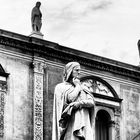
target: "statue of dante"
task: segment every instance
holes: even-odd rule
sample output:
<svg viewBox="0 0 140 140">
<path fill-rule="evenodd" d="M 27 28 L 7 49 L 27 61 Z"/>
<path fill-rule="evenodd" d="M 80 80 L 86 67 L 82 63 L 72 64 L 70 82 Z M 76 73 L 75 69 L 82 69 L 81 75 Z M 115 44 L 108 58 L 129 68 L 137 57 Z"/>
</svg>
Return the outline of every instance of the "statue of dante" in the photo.
<svg viewBox="0 0 140 140">
<path fill-rule="evenodd" d="M 52 140 L 93 140 L 94 134 L 93 135 L 94 108 L 95 104 L 93 95 L 89 89 L 90 85 L 90 83 L 88 86 L 88 83 L 84 84 L 80 82 L 79 78 L 80 70 L 80 64 L 76 62 L 70 62 L 65 66 L 64 71 L 64 82 L 60 83 L 61 84 L 56 85 L 54 93 L 54 100 L 53 113 Z"/>
<path fill-rule="evenodd" d="M 41 17 L 42 19 L 42 14 L 40 10 L 41 2 L 36 2 L 36 6 L 32 9 L 31 15 L 31 19 L 32 29 L 33 31 L 40 32 L 40 30 L 42 25 L 42 21 Z"/>
</svg>

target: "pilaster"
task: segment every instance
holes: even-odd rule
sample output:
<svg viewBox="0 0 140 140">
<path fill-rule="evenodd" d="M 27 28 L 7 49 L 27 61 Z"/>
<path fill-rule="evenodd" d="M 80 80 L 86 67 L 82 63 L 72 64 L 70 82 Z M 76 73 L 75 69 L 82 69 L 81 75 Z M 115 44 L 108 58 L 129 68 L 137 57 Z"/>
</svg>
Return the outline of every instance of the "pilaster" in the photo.
<svg viewBox="0 0 140 140">
<path fill-rule="evenodd" d="M 120 129 L 120 122 L 121 112 L 121 108 L 116 108 L 115 111 L 115 140 L 121 140 Z"/>
<path fill-rule="evenodd" d="M 34 103 L 34 111 L 32 112 L 34 112 L 33 116 L 34 114 L 34 140 L 43 140 L 43 83 L 44 67 L 44 63 L 42 62 L 35 61 L 33 62 L 34 70 L 34 88 L 33 92 L 34 96 L 33 95 Z"/>
<path fill-rule="evenodd" d="M 4 136 L 4 113 L 5 99 L 6 90 L 7 88 L 6 81 L 0 81 L 0 138 L 1 140 Z"/>
</svg>

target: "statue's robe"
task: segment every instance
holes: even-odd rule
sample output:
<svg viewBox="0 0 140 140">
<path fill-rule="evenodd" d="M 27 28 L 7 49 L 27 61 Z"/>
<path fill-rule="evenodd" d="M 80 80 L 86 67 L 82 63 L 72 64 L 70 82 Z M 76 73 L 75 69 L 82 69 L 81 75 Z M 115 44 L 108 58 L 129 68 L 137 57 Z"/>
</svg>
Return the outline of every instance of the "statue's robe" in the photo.
<svg viewBox="0 0 140 140">
<path fill-rule="evenodd" d="M 37 27 L 40 32 L 40 29 L 42 25 L 41 18 L 42 18 L 42 14 L 40 10 L 41 9 L 39 9 L 35 6 L 32 10 L 31 18 L 32 26 L 37 26 Z"/>
<path fill-rule="evenodd" d="M 52 140 L 93 140 L 94 134 L 93 135 L 94 129 L 93 131 L 94 115 L 94 102 L 93 95 L 85 91 L 82 91 L 78 97 L 74 100 L 73 101 L 69 99 L 72 99 L 73 94 L 70 94 L 73 92 L 74 88 L 72 85 L 66 82 L 63 83 L 59 84 L 55 87 L 54 98 L 53 119 L 53 131 Z M 76 109 L 78 110 L 73 109 L 73 106 L 69 105 L 73 102 L 80 102 L 80 108 Z"/>
</svg>

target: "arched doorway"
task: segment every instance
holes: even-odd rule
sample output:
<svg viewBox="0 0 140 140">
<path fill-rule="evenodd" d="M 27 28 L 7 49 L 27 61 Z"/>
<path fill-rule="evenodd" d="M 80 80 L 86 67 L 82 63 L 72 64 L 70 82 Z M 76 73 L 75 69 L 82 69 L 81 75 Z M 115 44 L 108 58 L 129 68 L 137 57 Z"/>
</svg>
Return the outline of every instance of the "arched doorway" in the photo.
<svg viewBox="0 0 140 140">
<path fill-rule="evenodd" d="M 120 135 L 120 122 L 121 104 L 122 99 L 120 99 L 118 95 L 114 89 L 109 83 L 102 79 L 96 76 L 86 76 L 81 78 L 81 82 L 83 83 L 87 83 L 92 86 L 90 86 L 88 87 L 92 94 L 93 94 L 95 101 L 95 108 L 94 112 L 95 117 L 94 126 L 95 128 L 94 133 L 95 135 L 94 140 L 115 140 L 116 133 L 119 137 Z M 119 122 L 115 123 L 116 119 Z"/>
<path fill-rule="evenodd" d="M 96 117 L 95 128 L 95 139 L 98 140 L 110 140 L 109 131 L 111 130 L 109 130 L 111 118 L 108 112 L 104 110 L 99 110 L 97 113 Z"/>
</svg>

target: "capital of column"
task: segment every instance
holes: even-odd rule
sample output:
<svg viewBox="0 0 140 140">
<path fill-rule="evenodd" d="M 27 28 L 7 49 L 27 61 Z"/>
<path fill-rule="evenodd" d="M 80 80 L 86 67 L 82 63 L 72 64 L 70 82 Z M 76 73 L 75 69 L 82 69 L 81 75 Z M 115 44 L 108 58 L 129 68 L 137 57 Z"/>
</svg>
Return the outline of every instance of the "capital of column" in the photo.
<svg viewBox="0 0 140 140">
<path fill-rule="evenodd" d="M 118 116 L 118 118 L 121 114 L 121 107 L 119 107 L 115 109 L 115 116 Z"/>
<path fill-rule="evenodd" d="M 0 82 L 0 91 L 6 92 L 7 88 L 7 84 L 4 82 Z"/>
<path fill-rule="evenodd" d="M 44 73 L 44 69 L 46 66 L 46 64 L 42 62 L 34 61 L 33 61 L 32 65 L 33 63 L 34 72 L 42 74 Z"/>
</svg>

